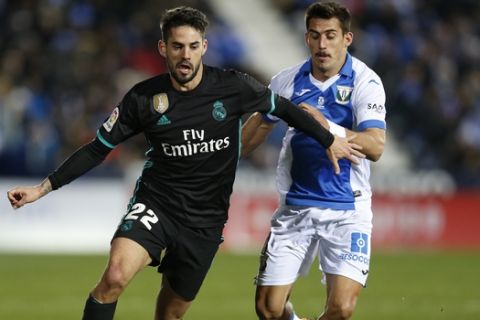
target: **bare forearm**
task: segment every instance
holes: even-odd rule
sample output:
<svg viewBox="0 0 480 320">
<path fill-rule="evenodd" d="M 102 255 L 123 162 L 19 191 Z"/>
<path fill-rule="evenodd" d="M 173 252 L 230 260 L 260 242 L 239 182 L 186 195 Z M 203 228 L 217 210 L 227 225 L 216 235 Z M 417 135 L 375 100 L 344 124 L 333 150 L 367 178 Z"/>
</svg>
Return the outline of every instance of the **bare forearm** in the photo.
<svg viewBox="0 0 480 320">
<path fill-rule="evenodd" d="M 361 151 L 370 161 L 377 161 L 383 153 L 385 142 L 385 130 L 376 128 L 371 128 L 364 130 L 366 131 L 358 132 L 352 131 L 332 122 L 328 121 L 322 113 L 317 109 L 305 103 L 301 103 L 299 106 L 310 114 L 320 123 L 331 132 L 342 137 L 346 136 L 348 137 L 355 136 L 351 141 L 356 144 L 362 147 Z"/>
<path fill-rule="evenodd" d="M 35 201 L 52 191 L 52 186 L 50 181 L 47 177 L 43 182 L 35 186 L 17 187 L 8 191 L 7 194 L 8 200 L 10 201 L 11 205 L 14 209 L 18 209 L 28 203 L 34 202 Z"/>
<path fill-rule="evenodd" d="M 352 141 L 362 147 L 362 153 L 366 154 L 368 160 L 374 161 L 378 161 L 383 153 L 386 139 L 385 134 L 385 130 L 373 128 L 360 132 L 357 132 L 349 130 L 346 130 L 347 137 L 354 135 L 356 135 Z"/>
<path fill-rule="evenodd" d="M 254 113 L 245 123 L 242 129 L 242 141 L 241 158 L 248 157 L 252 151 L 258 147 L 266 138 L 273 128 L 274 124 L 265 123 L 261 114 L 259 113 Z"/>
<path fill-rule="evenodd" d="M 50 180 L 47 178 L 45 178 L 40 185 L 38 185 L 40 195 L 39 198 L 44 196 L 50 192 L 52 191 L 52 186 Z"/>
</svg>

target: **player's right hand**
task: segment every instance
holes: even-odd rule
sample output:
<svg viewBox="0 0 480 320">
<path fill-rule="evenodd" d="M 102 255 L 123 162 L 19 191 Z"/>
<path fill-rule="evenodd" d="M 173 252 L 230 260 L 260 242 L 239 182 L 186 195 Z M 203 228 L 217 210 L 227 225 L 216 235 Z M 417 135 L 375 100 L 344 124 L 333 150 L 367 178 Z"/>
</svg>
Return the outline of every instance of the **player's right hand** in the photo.
<svg viewBox="0 0 480 320">
<path fill-rule="evenodd" d="M 7 194 L 8 199 L 11 205 L 15 209 L 17 209 L 28 203 L 32 202 L 38 199 L 41 195 L 37 187 L 18 187 L 8 191 Z"/>
</svg>

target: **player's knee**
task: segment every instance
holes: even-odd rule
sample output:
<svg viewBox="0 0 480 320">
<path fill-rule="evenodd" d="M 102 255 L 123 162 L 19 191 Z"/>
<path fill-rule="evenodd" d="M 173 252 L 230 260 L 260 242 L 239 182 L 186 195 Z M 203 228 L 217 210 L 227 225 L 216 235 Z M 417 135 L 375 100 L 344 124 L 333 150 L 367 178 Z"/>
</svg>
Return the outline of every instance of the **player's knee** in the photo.
<svg viewBox="0 0 480 320">
<path fill-rule="evenodd" d="M 282 317 L 284 310 L 284 305 L 282 304 L 275 304 L 271 303 L 257 302 L 256 305 L 256 313 L 260 320 L 274 320 L 279 319 Z"/>
<path fill-rule="evenodd" d="M 326 313 L 328 317 L 328 319 L 335 320 L 346 320 L 351 318 L 353 314 L 353 312 L 355 308 L 355 304 L 354 302 L 346 301 L 332 301 L 327 304 Z"/>
<path fill-rule="evenodd" d="M 123 290 L 127 285 L 129 281 L 128 277 L 126 276 L 125 272 L 123 272 L 119 265 L 118 265 L 113 264 L 109 265 L 104 275 L 103 279 L 102 279 L 105 286 L 111 291 L 123 291 Z"/>
</svg>

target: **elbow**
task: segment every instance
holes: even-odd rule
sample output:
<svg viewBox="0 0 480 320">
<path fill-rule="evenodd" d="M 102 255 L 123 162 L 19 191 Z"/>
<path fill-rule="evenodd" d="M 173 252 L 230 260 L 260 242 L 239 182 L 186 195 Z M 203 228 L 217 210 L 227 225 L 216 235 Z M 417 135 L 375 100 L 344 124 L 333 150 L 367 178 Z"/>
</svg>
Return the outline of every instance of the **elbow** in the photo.
<svg viewBox="0 0 480 320">
<path fill-rule="evenodd" d="M 376 153 L 374 154 L 369 154 L 367 157 L 367 159 L 373 162 L 377 162 L 380 158 L 382 154 L 383 153 Z"/>
<path fill-rule="evenodd" d="M 377 162 L 381 157 L 384 151 L 385 143 L 385 138 L 377 138 L 374 145 L 376 146 L 367 154 L 367 159 L 371 160 L 369 161 Z"/>
</svg>

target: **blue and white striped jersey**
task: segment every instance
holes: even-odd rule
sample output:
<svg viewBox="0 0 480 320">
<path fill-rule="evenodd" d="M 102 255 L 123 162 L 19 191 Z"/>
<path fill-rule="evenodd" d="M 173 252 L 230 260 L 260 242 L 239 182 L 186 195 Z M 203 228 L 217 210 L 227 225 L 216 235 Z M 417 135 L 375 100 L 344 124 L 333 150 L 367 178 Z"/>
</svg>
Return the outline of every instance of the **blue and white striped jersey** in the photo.
<svg viewBox="0 0 480 320">
<path fill-rule="evenodd" d="M 328 120 L 353 131 L 362 131 L 368 128 L 386 128 L 385 92 L 380 77 L 364 63 L 347 53 L 346 62 L 338 74 L 324 82 L 318 81 L 311 73 L 311 60 L 309 59 L 295 66 L 283 70 L 272 78 L 270 87 L 273 91 L 297 104 L 305 102 L 319 109 Z M 277 169 L 277 184 L 281 197 L 281 202 L 288 205 L 311 206 L 341 210 L 347 210 L 354 209 L 356 201 L 370 201 L 371 195 L 371 188 L 369 183 L 370 169 L 369 160 L 361 159 L 358 166 L 345 159 L 338 161 L 341 169 L 340 175 L 336 175 L 323 147 L 310 137 L 290 126 L 285 135 Z M 278 117 L 266 116 L 270 121 L 278 121 Z"/>
</svg>

